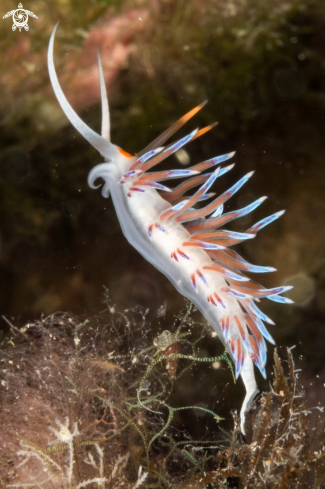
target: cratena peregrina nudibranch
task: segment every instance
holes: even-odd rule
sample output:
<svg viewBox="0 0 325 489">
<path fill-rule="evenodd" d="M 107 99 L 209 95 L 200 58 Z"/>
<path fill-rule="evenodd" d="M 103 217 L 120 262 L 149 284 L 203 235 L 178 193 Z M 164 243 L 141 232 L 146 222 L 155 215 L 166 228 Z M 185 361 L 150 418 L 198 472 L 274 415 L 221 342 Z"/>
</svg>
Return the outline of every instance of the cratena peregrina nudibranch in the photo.
<svg viewBox="0 0 325 489">
<path fill-rule="evenodd" d="M 254 372 L 254 363 L 265 378 L 266 340 L 274 345 L 274 341 L 263 323 L 274 324 L 255 304 L 263 298 L 282 303 L 291 303 L 291 300 L 280 295 L 292 287 L 284 286 L 267 289 L 245 276 L 245 272 L 262 273 L 274 271 L 271 267 L 252 265 L 231 249 L 233 245 L 256 236 L 257 232 L 282 215 L 285 211 L 280 211 L 258 222 L 244 232 L 236 232 L 225 229 L 224 225 L 253 211 L 267 198 L 262 197 L 241 209 L 224 213 L 224 204 L 245 184 L 254 172 L 248 173 L 228 190 L 217 197 L 210 190 L 216 180 L 232 169 L 234 165 L 219 166 L 234 156 L 234 152 L 215 157 L 186 169 L 157 171 L 158 164 L 187 144 L 211 129 L 214 124 L 192 132 L 174 143 L 162 146 L 169 138 L 204 106 L 204 102 L 186 114 L 135 156 L 130 155 L 110 141 L 110 126 L 107 96 L 101 62 L 98 56 L 102 111 L 102 127 L 100 135 L 87 126 L 78 116 L 67 100 L 59 84 L 53 61 L 53 48 L 56 25 L 49 41 L 48 64 L 50 79 L 58 101 L 70 122 L 90 144 L 98 150 L 106 162 L 97 165 L 89 172 L 88 181 L 91 188 L 99 188 L 94 182 L 100 178 L 104 181 L 101 194 L 106 198 L 111 194 L 120 225 L 126 238 L 146 259 L 166 276 L 180 293 L 194 303 L 214 329 L 234 362 L 236 377 L 241 376 L 246 389 L 246 394 L 241 411 L 241 429 L 245 434 L 245 413 L 248 406 L 258 392 Z M 184 178 L 183 182 L 172 188 L 162 184 L 169 180 Z M 207 202 L 199 208 L 194 207 L 199 202 Z"/>
</svg>

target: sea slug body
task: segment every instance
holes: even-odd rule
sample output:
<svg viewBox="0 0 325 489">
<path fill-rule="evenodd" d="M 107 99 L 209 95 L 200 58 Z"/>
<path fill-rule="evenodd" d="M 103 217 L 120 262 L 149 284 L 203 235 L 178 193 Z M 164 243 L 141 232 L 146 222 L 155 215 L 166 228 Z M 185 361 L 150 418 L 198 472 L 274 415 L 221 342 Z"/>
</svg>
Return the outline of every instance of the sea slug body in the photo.
<svg viewBox="0 0 325 489">
<path fill-rule="evenodd" d="M 205 128 L 193 131 L 176 142 L 164 147 L 166 141 L 206 104 L 201 104 L 186 114 L 135 156 L 130 155 L 110 141 L 109 109 L 100 59 L 98 55 L 102 108 L 102 130 L 100 135 L 87 126 L 78 116 L 68 102 L 59 84 L 53 62 L 53 48 L 56 25 L 50 39 L 48 57 L 49 74 L 55 94 L 64 112 L 72 124 L 104 157 L 105 162 L 94 167 L 89 173 L 88 182 L 92 188 L 98 188 L 94 182 L 99 178 L 103 179 L 102 195 L 107 198 L 111 194 L 122 230 L 127 239 L 147 260 L 168 277 L 178 291 L 194 303 L 215 330 L 227 349 L 235 365 L 236 377 L 241 376 L 246 389 L 246 394 L 241 411 L 241 429 L 245 434 L 245 411 L 258 391 L 254 373 L 254 363 L 265 378 L 266 350 L 265 340 L 275 344 L 264 323 L 275 324 L 255 304 L 263 298 L 282 303 L 293 302 L 281 295 L 292 287 L 286 286 L 267 289 L 245 276 L 244 272 L 262 273 L 274 271 L 274 268 L 250 264 L 229 247 L 245 240 L 254 238 L 258 231 L 282 215 L 284 211 L 278 212 L 258 222 L 243 233 L 226 230 L 223 226 L 234 219 L 244 216 L 256 209 L 267 197 L 260 198 L 240 210 L 224 213 L 224 203 L 248 181 L 254 172 L 248 173 L 227 191 L 217 197 L 209 191 L 217 179 L 232 169 L 234 165 L 217 166 L 233 157 L 234 153 L 225 154 L 195 165 L 188 169 L 161 171 L 156 170 L 158 164 L 170 155 L 212 128 L 214 124 Z M 167 180 L 185 178 L 183 182 L 172 189 L 164 184 Z M 204 201 L 210 202 L 198 209 L 194 205 Z M 192 195 L 187 195 L 190 190 L 198 188 Z"/>
</svg>

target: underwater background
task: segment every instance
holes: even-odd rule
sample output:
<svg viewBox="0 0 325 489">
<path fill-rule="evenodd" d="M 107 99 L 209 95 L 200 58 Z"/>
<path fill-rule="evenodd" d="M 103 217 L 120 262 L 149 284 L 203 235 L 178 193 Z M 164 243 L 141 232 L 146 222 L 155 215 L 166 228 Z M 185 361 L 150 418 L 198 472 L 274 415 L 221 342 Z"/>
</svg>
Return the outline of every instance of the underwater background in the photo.
<svg viewBox="0 0 325 489">
<path fill-rule="evenodd" d="M 208 103 L 177 137 L 216 121 L 218 126 L 164 163 L 163 168 L 186 167 L 220 154 L 236 150 L 234 170 L 219 180 L 212 190 L 222 193 L 250 170 L 256 171 L 251 180 L 226 205 L 227 210 L 239 209 L 263 195 L 270 197 L 259 209 L 238 221 L 231 229 L 244 230 L 267 215 L 286 208 L 284 216 L 261 231 L 256 238 L 234 248 L 251 263 L 276 267 L 278 271 L 258 278 L 264 286 L 295 285 L 287 295 L 296 302 L 292 306 L 263 301 L 262 308 L 277 324 L 268 328 L 278 346 L 295 347 L 292 352 L 310 406 L 325 405 L 325 110 L 325 3 L 320 0 L 275 0 L 271 3 L 254 0 L 158 0 L 120 1 L 31 0 L 23 6 L 36 14 L 38 18 L 29 17 L 29 31 L 12 31 L 12 18 L 2 19 L 6 12 L 17 8 L 17 2 L 7 0 L 1 4 L 0 39 L 0 313 L 18 328 L 59 311 L 86 318 L 104 314 L 107 309 L 137 311 L 141 307 L 154 338 L 165 330 L 172 330 L 175 317 L 187 305 L 169 281 L 132 248 L 123 236 L 111 201 L 87 186 L 87 176 L 92 167 L 101 162 L 100 156 L 72 127 L 56 101 L 48 76 L 46 60 L 48 39 L 55 23 L 60 20 L 56 36 L 54 58 L 60 83 L 70 103 L 86 123 L 99 133 L 101 117 L 96 48 L 100 50 L 110 105 L 112 141 L 131 154 L 138 152 L 183 114 L 207 98 Z M 175 386 L 175 401 L 215 410 L 226 419 L 224 427 L 231 426 L 230 409 L 239 409 L 245 392 L 240 381 L 235 386 L 228 366 L 217 362 L 212 365 L 199 366 Z M 200 345 L 200 356 L 213 357 L 223 353 L 222 344 L 207 329 Z M 273 347 L 268 345 L 267 382 L 257 372 L 257 381 L 261 390 L 268 389 L 273 370 Z M 179 426 L 201 424 L 200 414 L 179 417 Z M 1 320 L 0 326 L 4 336 L 9 332 L 8 322 Z M 195 322 L 206 322 L 199 313 L 194 313 Z"/>
</svg>

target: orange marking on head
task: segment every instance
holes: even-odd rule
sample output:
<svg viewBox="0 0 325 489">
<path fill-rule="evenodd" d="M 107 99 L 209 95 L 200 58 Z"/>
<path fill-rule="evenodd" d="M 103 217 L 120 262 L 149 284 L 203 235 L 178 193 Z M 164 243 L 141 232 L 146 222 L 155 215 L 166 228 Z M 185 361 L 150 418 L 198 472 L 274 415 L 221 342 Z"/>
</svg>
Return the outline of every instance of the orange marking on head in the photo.
<svg viewBox="0 0 325 489">
<path fill-rule="evenodd" d="M 126 157 L 130 158 L 133 156 L 131 155 L 122 149 L 118 147 L 119 148 L 117 148 L 120 153 L 121 154 Z"/>
</svg>

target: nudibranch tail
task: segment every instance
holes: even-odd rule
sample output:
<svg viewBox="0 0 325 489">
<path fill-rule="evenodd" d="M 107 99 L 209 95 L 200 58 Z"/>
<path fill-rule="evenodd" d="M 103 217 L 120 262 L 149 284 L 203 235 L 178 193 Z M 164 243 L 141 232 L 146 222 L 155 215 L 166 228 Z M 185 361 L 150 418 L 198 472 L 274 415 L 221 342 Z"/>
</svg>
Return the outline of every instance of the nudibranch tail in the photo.
<svg viewBox="0 0 325 489">
<path fill-rule="evenodd" d="M 234 164 L 219 166 L 235 155 L 233 151 L 194 165 L 189 168 L 157 171 L 152 169 L 187 144 L 211 129 L 215 124 L 191 132 L 177 141 L 162 147 L 167 140 L 205 105 L 205 101 L 187 113 L 159 136 L 143 150 L 133 157 L 110 142 L 109 110 L 103 72 L 99 55 L 98 60 L 102 110 L 102 123 L 101 136 L 97 134 L 82 121 L 69 104 L 59 84 L 53 63 L 53 45 L 56 25 L 50 39 L 48 58 L 49 72 L 54 91 L 62 108 L 73 125 L 105 158 L 106 162 L 96 166 L 89 172 L 88 183 L 93 188 L 98 188 L 94 182 L 100 177 L 105 181 L 101 192 L 105 198 L 111 192 L 114 205 L 125 237 L 140 253 L 172 282 L 177 290 L 195 304 L 215 330 L 234 362 L 236 377 L 241 376 L 246 389 L 246 394 L 241 411 L 241 429 L 245 434 L 245 411 L 258 391 L 254 373 L 254 363 L 264 377 L 267 354 L 266 341 L 274 345 L 274 340 L 263 323 L 274 324 L 255 304 L 265 298 L 280 303 L 291 303 L 291 299 L 281 296 L 292 287 L 283 286 L 267 289 L 244 274 L 275 272 L 273 267 L 253 265 L 229 248 L 245 240 L 254 238 L 261 229 L 283 215 L 284 211 L 279 211 L 259 221 L 244 232 L 240 232 L 224 229 L 223 226 L 254 211 L 265 201 L 266 197 L 261 197 L 240 209 L 224 213 L 224 205 L 252 176 L 254 172 L 249 172 L 226 191 L 218 195 L 210 190 L 218 179 L 233 168 Z M 161 183 L 181 178 L 186 180 L 171 188 Z M 197 204 L 203 201 L 210 202 L 198 208 Z M 212 169 L 207 173 L 200 173 Z"/>
</svg>

